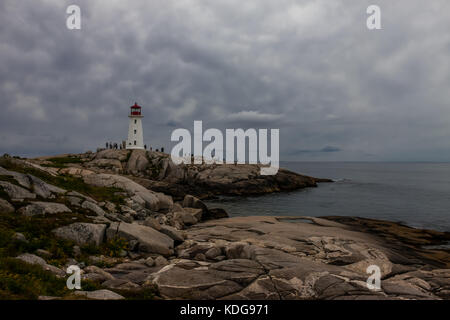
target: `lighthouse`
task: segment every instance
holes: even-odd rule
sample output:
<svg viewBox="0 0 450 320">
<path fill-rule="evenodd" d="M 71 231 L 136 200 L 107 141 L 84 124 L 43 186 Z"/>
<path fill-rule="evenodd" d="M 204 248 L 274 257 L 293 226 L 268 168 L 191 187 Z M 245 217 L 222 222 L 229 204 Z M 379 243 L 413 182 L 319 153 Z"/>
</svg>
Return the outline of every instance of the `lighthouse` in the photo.
<svg viewBox="0 0 450 320">
<path fill-rule="evenodd" d="M 141 106 L 136 103 L 130 107 L 131 110 L 129 116 L 129 125 L 128 138 L 126 144 L 126 149 L 144 149 L 143 135 L 142 122 Z"/>
</svg>

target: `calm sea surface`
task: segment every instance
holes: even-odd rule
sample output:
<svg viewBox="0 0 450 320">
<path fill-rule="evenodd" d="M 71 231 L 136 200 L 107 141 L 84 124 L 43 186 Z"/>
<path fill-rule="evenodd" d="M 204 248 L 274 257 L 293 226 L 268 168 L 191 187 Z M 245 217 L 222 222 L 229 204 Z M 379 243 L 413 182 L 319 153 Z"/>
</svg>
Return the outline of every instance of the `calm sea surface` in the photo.
<svg viewBox="0 0 450 320">
<path fill-rule="evenodd" d="M 444 231 L 450 231 L 450 163 L 380 163 L 358 162 L 284 162 L 281 166 L 296 172 L 316 177 L 331 178 L 337 182 L 331 183 L 321 183 L 318 188 L 309 188 L 287 193 L 280 193 L 251 197 L 223 197 L 218 200 L 208 201 L 208 204 L 225 208 L 231 216 L 260 215 L 320 216 L 330 215 L 356 216 L 402 222 L 413 227 L 427 228 Z"/>
</svg>

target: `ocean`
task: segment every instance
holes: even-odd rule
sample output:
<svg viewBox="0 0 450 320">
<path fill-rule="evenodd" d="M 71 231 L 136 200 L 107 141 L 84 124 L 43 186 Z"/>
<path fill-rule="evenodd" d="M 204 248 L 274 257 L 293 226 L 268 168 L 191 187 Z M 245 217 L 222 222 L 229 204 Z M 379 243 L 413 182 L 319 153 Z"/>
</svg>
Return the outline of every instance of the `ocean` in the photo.
<svg viewBox="0 0 450 320">
<path fill-rule="evenodd" d="M 231 216 L 264 215 L 309 216 L 327 216 L 331 215 L 346 216 L 354 216 L 401 222 L 407 225 L 418 228 L 424 228 L 450 232 L 450 163 L 372 162 L 283 162 L 280 166 L 295 172 L 316 177 L 333 179 L 335 183 L 320 183 L 318 188 L 310 188 L 284 193 L 276 193 L 259 196 L 231 197 L 224 197 L 206 202 L 210 206 L 215 206 L 225 208 Z"/>
</svg>

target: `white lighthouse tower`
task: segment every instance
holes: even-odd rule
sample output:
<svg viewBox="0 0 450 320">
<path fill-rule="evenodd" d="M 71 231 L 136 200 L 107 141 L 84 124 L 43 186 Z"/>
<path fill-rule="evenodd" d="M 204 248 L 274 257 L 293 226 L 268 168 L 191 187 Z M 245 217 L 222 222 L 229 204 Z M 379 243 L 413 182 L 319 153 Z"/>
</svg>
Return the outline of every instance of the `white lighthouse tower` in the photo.
<svg viewBox="0 0 450 320">
<path fill-rule="evenodd" d="M 126 149 L 144 149 L 143 135 L 142 122 L 141 106 L 136 103 L 130 107 L 131 109 L 129 116 L 129 125 L 128 138 L 126 144 Z"/>
</svg>

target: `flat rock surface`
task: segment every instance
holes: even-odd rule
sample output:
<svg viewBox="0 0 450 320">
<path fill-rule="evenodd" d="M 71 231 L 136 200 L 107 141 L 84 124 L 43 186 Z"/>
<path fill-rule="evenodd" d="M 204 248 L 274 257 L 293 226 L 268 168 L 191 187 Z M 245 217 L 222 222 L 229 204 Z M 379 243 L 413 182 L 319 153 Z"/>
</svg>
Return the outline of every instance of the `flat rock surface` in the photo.
<svg viewBox="0 0 450 320">
<path fill-rule="evenodd" d="M 177 248 L 179 259 L 169 260 L 170 264 L 149 275 L 147 282 L 157 285 L 163 297 L 171 299 L 177 298 L 190 299 L 443 299 L 447 299 L 450 286 L 450 269 L 434 269 L 425 262 L 420 262 L 402 254 L 387 245 L 382 238 L 366 233 L 356 231 L 340 223 L 321 219 L 303 217 L 303 219 L 310 219 L 312 223 L 285 221 L 284 217 L 237 217 L 200 223 L 186 230 L 187 240 Z M 370 290 L 366 282 L 370 274 L 366 272 L 369 265 L 377 265 L 381 271 L 381 290 Z M 205 258 L 205 253 L 212 248 L 217 248 L 216 256 L 220 253 L 222 261 Z M 398 261 L 402 261 L 409 266 L 402 269 Z"/>
</svg>

